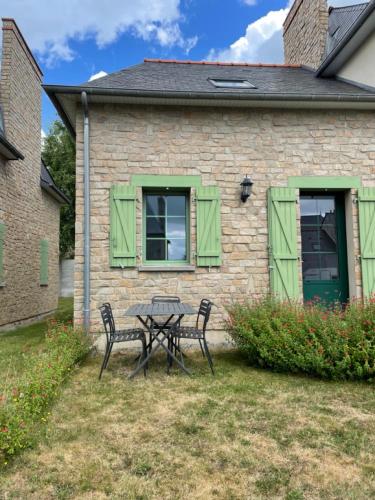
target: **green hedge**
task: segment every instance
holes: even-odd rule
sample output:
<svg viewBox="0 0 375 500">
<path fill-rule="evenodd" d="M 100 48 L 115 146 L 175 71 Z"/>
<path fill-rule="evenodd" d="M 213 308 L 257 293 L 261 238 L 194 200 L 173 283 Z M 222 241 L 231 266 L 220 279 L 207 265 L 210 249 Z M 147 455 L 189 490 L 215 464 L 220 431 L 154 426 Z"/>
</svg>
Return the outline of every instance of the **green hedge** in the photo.
<svg viewBox="0 0 375 500">
<path fill-rule="evenodd" d="M 84 333 L 75 329 L 70 325 L 59 324 L 52 321 L 47 332 L 45 349 L 37 355 L 32 355 L 28 361 L 28 366 L 15 387 L 2 387 L 0 393 L 0 464 L 6 462 L 8 457 L 33 444 L 36 431 L 46 419 L 47 411 L 51 403 L 55 399 L 62 384 L 76 364 L 85 357 L 89 349 L 88 340 Z"/>
<path fill-rule="evenodd" d="M 227 323 L 227 329 L 239 350 L 247 356 L 251 364 L 282 372 L 303 373 L 328 379 L 341 379 L 358 380 L 373 379 L 375 372 L 375 300 L 370 300 L 365 303 L 353 302 L 343 311 L 339 306 L 328 310 L 316 303 L 306 306 L 282 303 L 272 298 L 265 298 L 245 304 L 236 304 L 228 308 L 229 316 Z"/>
</svg>

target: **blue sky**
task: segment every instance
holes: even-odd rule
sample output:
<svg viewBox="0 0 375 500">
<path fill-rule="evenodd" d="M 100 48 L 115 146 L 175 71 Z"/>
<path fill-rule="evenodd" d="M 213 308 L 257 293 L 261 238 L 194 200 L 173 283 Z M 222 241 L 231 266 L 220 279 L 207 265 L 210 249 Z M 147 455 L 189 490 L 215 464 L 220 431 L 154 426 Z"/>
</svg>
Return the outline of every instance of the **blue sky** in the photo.
<svg viewBox="0 0 375 500">
<path fill-rule="evenodd" d="M 108 73 L 139 63 L 146 57 L 155 58 L 260 62 L 283 62 L 282 39 L 282 23 L 288 11 L 290 0 L 46 0 L 0 0 L 0 11 L 3 17 L 14 17 L 41 66 L 44 73 L 44 82 L 71 85 L 82 83 L 101 71 Z M 45 95 L 43 101 L 43 129 L 47 132 L 51 123 L 58 115 Z M 328 3 L 337 5 L 357 3 L 362 0 L 332 0 Z"/>
</svg>

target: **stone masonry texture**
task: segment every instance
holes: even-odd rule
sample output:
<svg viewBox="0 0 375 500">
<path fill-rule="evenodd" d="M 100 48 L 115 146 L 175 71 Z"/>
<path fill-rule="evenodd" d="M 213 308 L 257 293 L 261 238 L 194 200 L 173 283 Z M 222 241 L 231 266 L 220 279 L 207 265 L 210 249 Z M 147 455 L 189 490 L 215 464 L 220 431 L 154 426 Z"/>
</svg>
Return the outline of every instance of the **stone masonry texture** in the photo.
<svg viewBox="0 0 375 500">
<path fill-rule="evenodd" d="M 137 324 L 124 316 L 124 310 L 134 303 L 147 302 L 156 294 L 179 295 L 182 300 L 197 306 L 202 297 L 210 298 L 218 306 L 213 309 L 210 330 L 224 331 L 225 305 L 234 301 L 258 296 L 269 292 L 267 200 L 268 187 L 287 186 L 288 176 L 360 176 L 364 186 L 374 185 L 375 146 L 373 139 L 375 131 L 375 116 L 373 112 L 355 111 L 220 109 L 211 108 L 139 106 L 90 103 L 91 231 L 91 328 L 93 332 L 102 330 L 98 306 L 107 301 L 112 303 L 118 328 Z M 222 266 L 217 268 L 198 268 L 193 272 L 144 272 L 137 267 L 122 269 L 109 267 L 109 191 L 112 184 L 130 183 L 132 174 L 175 175 L 200 175 L 204 186 L 217 186 L 221 189 L 222 249 Z M 77 201 L 75 291 L 75 322 L 82 323 L 83 283 L 83 136 L 82 112 L 77 115 Z M 137 242 L 138 264 L 142 262 L 142 194 L 139 188 L 137 199 Z M 349 223 L 353 230 L 354 254 L 359 255 L 357 209 L 353 190 Z M 253 194 L 245 205 L 240 200 L 240 183 L 247 173 L 254 180 Z M 361 296 L 361 277 L 358 259 L 353 258 L 355 295 Z M 195 203 L 192 189 L 191 218 L 192 252 L 195 248 Z"/>
<path fill-rule="evenodd" d="M 326 41 L 328 26 L 328 8 L 326 0 L 295 0 L 295 1 L 284 23 L 284 56 L 286 64 L 302 64 L 317 69 L 322 61 L 325 51 Z"/>
<path fill-rule="evenodd" d="M 52 311 L 57 307 L 59 276 L 59 204 L 40 188 L 41 134 L 41 73 L 13 20 L 4 20 L 0 89 L 0 100 L 4 113 L 4 120 L 7 139 L 25 156 L 24 160 L 12 161 L 0 161 L 0 222 L 4 223 L 6 228 L 4 251 L 4 282 L 0 288 L 0 327 L 7 328 L 12 324 L 33 318 Z M 40 286 L 39 281 L 40 262 L 39 257 L 39 247 L 41 238 L 49 241 L 49 286 Z"/>
</svg>

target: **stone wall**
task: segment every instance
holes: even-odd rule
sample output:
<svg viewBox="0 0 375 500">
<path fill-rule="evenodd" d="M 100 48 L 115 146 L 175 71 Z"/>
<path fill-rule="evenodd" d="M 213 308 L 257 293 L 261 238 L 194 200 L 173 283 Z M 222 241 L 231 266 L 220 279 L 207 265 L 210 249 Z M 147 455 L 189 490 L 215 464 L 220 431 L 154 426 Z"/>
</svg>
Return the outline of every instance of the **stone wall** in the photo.
<svg viewBox="0 0 375 500">
<path fill-rule="evenodd" d="M 284 23 L 284 58 L 286 64 L 301 64 L 317 69 L 322 61 L 325 51 L 326 42 L 328 27 L 328 8 L 326 0 L 295 0 L 295 1 Z"/>
<path fill-rule="evenodd" d="M 375 185 L 374 176 L 375 151 L 373 140 L 375 129 L 375 116 L 373 112 L 339 111 L 308 111 L 194 108 L 152 107 L 90 104 L 91 134 L 91 307 L 92 331 L 101 329 L 98 307 L 104 300 L 112 303 L 119 327 L 132 324 L 122 314 L 131 303 L 149 301 L 154 294 L 177 294 L 185 301 L 197 306 L 201 297 L 211 298 L 218 307 L 214 308 L 211 329 L 222 330 L 226 303 L 262 294 L 269 290 L 267 204 L 267 189 L 271 186 L 287 186 L 288 176 L 320 175 L 361 176 L 364 185 Z M 216 185 L 221 189 L 222 201 L 221 205 L 223 262 L 220 268 L 198 268 L 193 272 L 144 272 L 137 267 L 127 269 L 111 268 L 109 264 L 109 191 L 112 184 L 129 183 L 133 174 L 201 175 L 203 185 Z M 82 115 L 77 115 L 77 202 L 75 292 L 75 321 L 82 322 L 83 280 L 83 138 Z M 245 205 L 240 200 L 240 184 L 245 174 L 249 174 L 254 182 L 254 193 Z M 352 202 L 353 212 L 348 215 L 353 232 L 353 245 L 355 256 L 359 255 L 356 205 Z M 138 218 L 137 227 L 138 255 L 142 255 L 141 232 L 142 195 L 139 189 L 137 202 Z M 353 258 L 354 274 L 354 294 L 361 295 L 361 280 L 358 260 Z M 196 219 L 194 201 L 192 207 L 192 220 Z M 193 242 L 195 238 L 195 223 L 191 228 Z"/>
<path fill-rule="evenodd" d="M 24 160 L 0 162 L 0 222 L 4 223 L 6 228 L 4 251 L 4 282 L 0 289 L 0 327 L 9 327 L 10 324 L 42 315 L 55 309 L 57 305 L 59 280 L 59 204 L 40 188 L 41 136 L 41 82 L 42 74 L 15 23 L 11 20 L 4 20 L 0 89 L 0 100 L 4 113 L 4 119 L 7 138 L 24 156 Z M 40 239 L 47 239 L 49 243 L 49 286 L 39 286 L 39 251 Z"/>
</svg>

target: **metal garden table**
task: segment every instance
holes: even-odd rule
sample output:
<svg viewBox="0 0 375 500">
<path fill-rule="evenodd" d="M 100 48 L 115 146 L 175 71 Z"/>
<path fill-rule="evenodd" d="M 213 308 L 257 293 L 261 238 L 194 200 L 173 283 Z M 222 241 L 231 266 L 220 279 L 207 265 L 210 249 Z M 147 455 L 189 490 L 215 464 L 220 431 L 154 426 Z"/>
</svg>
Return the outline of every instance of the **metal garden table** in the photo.
<svg viewBox="0 0 375 500">
<path fill-rule="evenodd" d="M 169 357 L 175 361 L 184 372 L 190 375 L 190 373 L 176 356 L 170 348 L 168 344 L 169 336 L 169 330 L 179 323 L 185 315 L 193 315 L 197 313 L 189 304 L 179 303 L 160 303 L 136 304 L 132 306 L 125 312 L 125 316 L 137 317 L 150 335 L 150 340 L 149 344 L 150 348 L 147 356 L 137 367 L 134 371 L 129 374 L 128 378 L 132 378 L 148 363 L 150 359 L 160 347 L 164 349 Z M 163 316 L 168 318 L 165 321 L 160 323 L 153 318 Z M 152 342 L 156 342 L 156 346 L 152 348 Z"/>
</svg>

